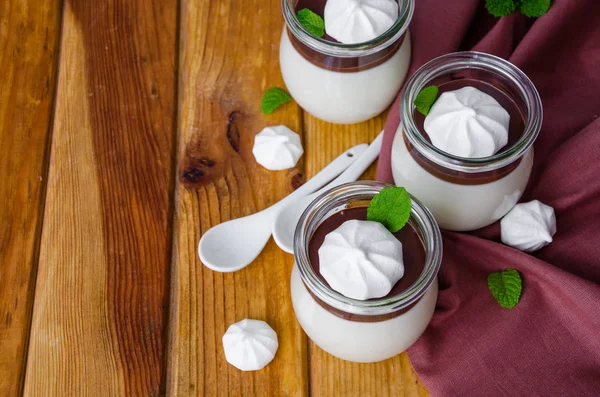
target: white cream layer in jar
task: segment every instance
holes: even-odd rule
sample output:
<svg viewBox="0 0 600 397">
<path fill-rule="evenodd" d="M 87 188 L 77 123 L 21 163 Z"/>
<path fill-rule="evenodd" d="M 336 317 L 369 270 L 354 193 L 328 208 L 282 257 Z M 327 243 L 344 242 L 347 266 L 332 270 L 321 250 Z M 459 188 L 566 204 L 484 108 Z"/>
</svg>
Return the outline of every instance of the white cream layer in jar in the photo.
<svg viewBox="0 0 600 397">
<path fill-rule="evenodd" d="M 500 219 L 517 203 L 524 191 L 530 176 L 533 164 L 533 147 L 526 153 L 517 167 L 504 177 L 485 184 L 469 185 L 454 183 L 436 177 L 423 168 L 412 156 L 407 149 L 401 127 L 398 127 L 393 143 L 391 160 L 392 172 L 395 184 L 403 186 L 422 201 L 434 215 L 441 228 L 456 231 L 465 231 L 474 230 L 488 225 Z"/>
<path fill-rule="evenodd" d="M 291 275 L 291 290 L 292 300 L 297 319 L 309 338 L 325 351 L 337 357 L 348 361 L 359 362 L 376 362 L 384 360 L 403 352 L 415 342 L 425 330 L 431 319 L 434 311 L 438 293 L 438 287 L 437 280 L 433 282 L 427 291 L 415 305 L 404 313 L 393 318 L 377 322 L 363 322 L 346 320 L 330 312 L 317 303 L 309 293 L 301 279 L 296 264 Z"/>
<path fill-rule="evenodd" d="M 407 30 L 402 44 L 395 54 L 382 63 L 371 68 L 354 72 L 339 72 L 326 69 L 317 66 L 305 59 L 294 47 L 289 39 L 287 30 L 284 26 L 281 38 L 280 47 L 280 67 L 286 87 L 296 102 L 305 110 L 316 117 L 329 122 L 341 124 L 350 124 L 365 121 L 381 113 L 392 103 L 404 81 L 409 67 L 411 54 L 411 44 L 410 35 Z"/>
</svg>

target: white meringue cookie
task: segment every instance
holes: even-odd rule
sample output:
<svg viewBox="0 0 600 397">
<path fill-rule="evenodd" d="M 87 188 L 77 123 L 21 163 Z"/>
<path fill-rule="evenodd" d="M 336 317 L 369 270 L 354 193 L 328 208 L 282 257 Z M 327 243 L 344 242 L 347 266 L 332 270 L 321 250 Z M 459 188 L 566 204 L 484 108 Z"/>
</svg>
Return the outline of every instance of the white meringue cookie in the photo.
<svg viewBox="0 0 600 397">
<path fill-rule="evenodd" d="M 230 364 L 243 371 L 251 371 L 261 369 L 272 361 L 278 348 L 278 340 L 277 335 L 273 329 L 264 321 L 249 319 L 245 319 L 231 325 L 223 336 L 222 341 L 225 353 L 226 359 Z"/>
<path fill-rule="evenodd" d="M 350 298 L 361 300 L 382 297 L 388 294 L 393 287 L 404 275 L 402 243 L 379 222 L 355 220 L 350 220 L 345 222 L 333 231 L 326 235 L 323 243 L 318 252 L 320 267 L 320 273 L 334 290 Z"/>
<path fill-rule="evenodd" d="M 268 170 L 284 170 L 294 167 L 303 153 L 303 149 L 299 135 L 283 125 L 265 127 L 260 133 L 256 135 L 252 152 L 257 162 Z"/>
<path fill-rule="evenodd" d="M 324 13 L 325 29 L 327 34 L 343 44 L 353 44 L 365 42 L 373 39 L 385 33 L 395 22 L 398 17 L 399 8 L 397 2 L 393 0 L 328 0 L 325 6 Z"/>
<path fill-rule="evenodd" d="M 556 220 L 553 208 L 538 201 L 538 199 L 530 202 L 518 204 L 501 220 L 501 240 L 505 244 L 526 252 L 533 252 L 547 245 L 553 241 L 553 237 L 556 232 Z"/>
<path fill-rule="evenodd" d="M 433 145 L 442 150 L 453 155 L 468 158 L 477 158 L 491 156 L 507 144 L 510 115 L 499 103 L 496 99 L 474 87 L 467 86 L 460 89 L 442 93 L 434 103 L 424 122 L 424 128 L 430 138 Z"/>
</svg>

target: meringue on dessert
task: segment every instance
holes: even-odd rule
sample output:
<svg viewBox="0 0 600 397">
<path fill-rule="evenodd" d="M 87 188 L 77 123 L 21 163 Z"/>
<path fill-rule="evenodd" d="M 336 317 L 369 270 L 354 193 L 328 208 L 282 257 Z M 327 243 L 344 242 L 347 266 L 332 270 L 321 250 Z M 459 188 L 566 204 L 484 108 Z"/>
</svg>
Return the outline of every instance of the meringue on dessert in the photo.
<svg viewBox="0 0 600 397">
<path fill-rule="evenodd" d="M 261 369 L 272 361 L 278 348 L 278 342 L 277 335 L 273 329 L 264 321 L 249 319 L 244 319 L 242 321 L 232 324 L 225 333 L 222 339 L 226 360 L 235 367 L 243 371 L 252 371 Z"/>
<path fill-rule="evenodd" d="M 510 246 L 526 252 L 533 252 L 539 250 L 553 241 L 553 237 L 556 232 L 556 220 L 553 208 L 538 201 L 538 199 L 530 202 L 518 204 L 501 220 L 501 239 L 503 243 Z"/>
<path fill-rule="evenodd" d="M 533 164 L 533 144 L 541 128 L 542 110 L 540 98 L 533 84 L 518 68 L 501 58 L 477 52 L 459 52 L 436 58 L 419 69 L 407 83 L 402 95 L 400 107 L 401 123 L 397 130 L 392 148 L 392 173 L 396 184 L 404 186 L 430 209 L 441 227 L 449 230 L 468 231 L 486 226 L 500 219 L 517 203 L 527 184 Z M 423 87 L 434 85 L 440 89 L 437 98 L 426 117 L 415 109 L 414 100 Z"/>
<path fill-rule="evenodd" d="M 326 33 L 334 39 L 344 44 L 355 44 L 369 41 L 374 39 L 386 32 L 394 23 L 398 17 L 398 3 L 394 0 L 327 0 L 325 5 L 324 14 L 325 27 Z"/>
<path fill-rule="evenodd" d="M 372 118 L 386 109 L 396 97 L 408 70 L 411 50 L 408 28 L 414 9 L 414 0 L 283 0 L 282 5 L 286 24 L 282 33 L 280 47 L 280 65 L 285 84 L 290 94 L 303 109 L 320 119 L 334 123 L 345 124 L 357 123 Z M 307 31 L 298 20 L 297 12 L 306 8 L 324 18 L 325 36 L 319 38 Z"/>
<path fill-rule="evenodd" d="M 435 102 L 425 119 L 423 126 L 433 145 L 446 152 L 456 156 L 470 158 L 486 157 L 494 154 L 507 144 L 508 139 L 510 115 L 494 97 L 470 85 L 466 85 L 456 90 L 443 92 Z M 447 88 L 449 84 L 443 84 L 442 88 Z"/>
<path fill-rule="evenodd" d="M 326 235 L 324 240 L 318 251 L 320 267 L 320 273 L 333 289 L 350 298 L 361 300 L 383 297 L 389 293 L 394 285 L 403 277 L 404 271 L 402 243 L 380 223 L 366 220 L 352 219 L 346 221 L 337 228 Z"/>
<path fill-rule="evenodd" d="M 294 167 L 303 153 L 303 149 L 299 135 L 282 124 L 277 126 L 265 127 L 260 133 L 255 136 L 254 144 L 252 152 L 257 162 L 268 170 L 284 170 Z"/>
<path fill-rule="evenodd" d="M 441 235 L 432 214 L 413 198 L 410 221 L 396 233 L 391 233 L 379 223 L 366 220 L 367 210 L 365 198 L 372 197 L 381 189 L 389 185 L 378 182 L 361 181 L 340 186 L 314 201 L 304 213 L 298 225 L 294 249 L 295 263 L 291 278 L 291 295 L 296 317 L 306 333 L 320 348 L 341 359 L 357 362 L 374 362 L 384 360 L 402 352 L 415 342 L 426 328 L 433 314 L 437 297 L 437 274 L 441 260 Z M 381 225 L 382 229 L 373 225 Z"/>
</svg>

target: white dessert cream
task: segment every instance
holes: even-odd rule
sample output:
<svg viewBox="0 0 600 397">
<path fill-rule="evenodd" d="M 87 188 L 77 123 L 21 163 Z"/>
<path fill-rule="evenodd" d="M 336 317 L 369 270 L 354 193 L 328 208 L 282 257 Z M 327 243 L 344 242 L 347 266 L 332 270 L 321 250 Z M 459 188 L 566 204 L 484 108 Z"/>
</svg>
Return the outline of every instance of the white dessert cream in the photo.
<svg viewBox="0 0 600 397">
<path fill-rule="evenodd" d="M 453 155 L 468 158 L 475 158 L 491 156 L 496 153 L 507 144 L 510 115 L 500 104 L 496 99 L 474 87 L 466 86 L 460 89 L 442 93 L 433 105 L 424 122 L 424 128 L 430 138 L 433 145 L 442 150 Z"/>
<path fill-rule="evenodd" d="M 381 0 L 377 1 L 329 0 L 325 5 L 325 31 L 341 41 L 316 38 L 303 29 L 296 16 L 296 1 L 284 0 L 283 5 L 286 24 L 281 36 L 279 60 L 283 78 L 287 89 L 297 103 L 305 110 L 318 118 L 332 123 L 351 124 L 367 120 L 383 112 L 394 100 L 406 76 L 409 67 L 411 51 L 410 36 L 407 29 L 414 9 L 414 0 Z M 342 43 L 366 39 L 373 36 L 368 45 Z M 395 5 L 398 9 L 392 24 L 387 26 L 395 13 L 388 8 Z M 368 4 L 377 4 L 377 9 L 387 10 L 382 14 Z M 381 34 L 381 30 L 388 31 L 386 35 Z M 377 17 L 372 19 L 374 13 Z"/>
<path fill-rule="evenodd" d="M 306 333 L 320 348 L 337 357 L 348 361 L 365 363 L 382 361 L 395 356 L 409 348 L 422 334 L 431 320 L 434 312 L 438 294 L 437 278 L 413 307 L 404 314 L 384 320 L 373 322 L 364 322 L 345 319 L 325 309 L 311 296 L 301 278 L 298 268 L 294 266 L 291 277 L 291 293 L 294 309 L 299 322 Z"/>
<path fill-rule="evenodd" d="M 252 371 L 261 369 L 272 361 L 278 348 L 278 340 L 277 335 L 273 329 L 264 321 L 249 319 L 245 319 L 237 323 L 232 324 L 225 333 L 222 339 L 226 360 L 235 367 L 243 371 Z"/>
<path fill-rule="evenodd" d="M 394 285 L 404 276 L 404 268 L 402 252 L 402 243 L 379 222 L 355 220 L 348 220 L 336 229 L 328 234 L 318 252 L 321 264 L 320 269 L 321 274 L 333 289 L 350 298 L 361 300 L 383 297 L 389 293 Z"/>
<path fill-rule="evenodd" d="M 262 131 L 255 136 L 254 144 L 252 152 L 257 162 L 268 170 L 284 170 L 294 167 L 303 153 L 303 149 L 299 135 L 283 125 L 265 127 Z"/>
<path fill-rule="evenodd" d="M 399 126 L 395 136 L 392 148 L 392 172 L 395 183 L 404 185 L 412 194 L 421 199 L 426 206 L 431 210 L 441 228 L 459 231 L 465 231 L 474 230 L 488 225 L 502 218 L 519 199 L 527 184 L 533 164 L 534 153 L 532 148 L 527 152 L 516 167 L 504 177 L 481 184 L 464 184 L 442 179 L 434 175 L 417 162 L 408 149 L 403 136 L 402 126 Z"/>
<path fill-rule="evenodd" d="M 501 239 L 503 243 L 510 246 L 526 252 L 533 252 L 539 250 L 553 241 L 553 237 L 557 230 L 555 213 L 553 208 L 538 201 L 538 199 L 530 202 L 518 204 L 501 220 Z"/>
<path fill-rule="evenodd" d="M 340 124 L 352 124 L 367 120 L 381 113 L 392 103 L 401 87 L 408 70 L 411 55 L 410 34 L 407 33 L 400 47 L 390 59 L 372 68 L 350 72 L 334 71 L 315 65 L 303 57 L 293 46 L 284 27 L 281 37 L 280 52 L 280 67 L 286 87 L 296 102 L 305 110 L 317 118 L 330 122 Z"/>
<path fill-rule="evenodd" d="M 398 17 L 398 3 L 394 0 L 327 0 L 325 7 L 324 14 L 325 30 L 328 35 L 340 42 L 346 44 L 355 44 L 369 41 L 376 38 L 386 32 L 394 23 Z"/>
</svg>

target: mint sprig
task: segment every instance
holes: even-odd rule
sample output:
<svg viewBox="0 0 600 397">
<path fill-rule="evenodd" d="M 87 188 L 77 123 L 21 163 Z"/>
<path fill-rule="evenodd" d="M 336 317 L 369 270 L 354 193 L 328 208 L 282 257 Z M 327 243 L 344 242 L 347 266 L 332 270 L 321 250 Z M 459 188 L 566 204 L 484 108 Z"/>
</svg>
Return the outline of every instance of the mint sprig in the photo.
<svg viewBox="0 0 600 397">
<path fill-rule="evenodd" d="M 400 230 L 409 221 L 411 210 L 411 198 L 405 188 L 401 187 L 385 187 L 378 194 L 373 197 L 367 209 L 367 220 L 379 222 L 383 224 L 390 232 L 394 233 Z"/>
<path fill-rule="evenodd" d="M 297 15 L 300 22 L 309 32 L 317 37 L 322 38 L 325 34 L 325 26 L 323 18 L 309 9 L 305 8 L 300 10 Z"/>
<path fill-rule="evenodd" d="M 512 13 L 519 9 L 521 13 L 529 17 L 538 17 L 546 13 L 549 9 L 551 4 L 551 0 L 486 0 L 485 4 L 488 11 L 491 14 L 497 17 L 502 17 Z"/>
<path fill-rule="evenodd" d="M 292 97 L 284 90 L 278 87 L 270 87 L 265 93 L 261 101 L 261 109 L 262 113 L 266 115 L 271 113 L 275 110 L 280 106 L 292 100 Z"/>
<path fill-rule="evenodd" d="M 486 0 L 486 7 L 489 13 L 496 17 L 502 17 L 510 14 L 516 10 L 519 5 L 513 0 Z"/>
<path fill-rule="evenodd" d="M 517 270 L 511 269 L 504 270 L 506 271 L 490 273 L 487 278 L 488 286 L 492 294 L 502 307 L 509 309 L 512 309 L 519 301 L 522 290 L 522 282 L 520 274 Z"/>
<path fill-rule="evenodd" d="M 437 86 L 431 85 L 433 86 L 428 86 L 422 89 L 421 91 L 414 100 L 415 105 L 417 110 L 424 115 L 427 116 L 430 110 L 437 98 L 439 90 Z"/>
<path fill-rule="evenodd" d="M 520 12 L 528 17 L 539 17 L 544 14 L 549 10 L 551 4 L 551 0 L 523 0 L 520 6 Z"/>
</svg>

